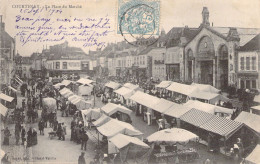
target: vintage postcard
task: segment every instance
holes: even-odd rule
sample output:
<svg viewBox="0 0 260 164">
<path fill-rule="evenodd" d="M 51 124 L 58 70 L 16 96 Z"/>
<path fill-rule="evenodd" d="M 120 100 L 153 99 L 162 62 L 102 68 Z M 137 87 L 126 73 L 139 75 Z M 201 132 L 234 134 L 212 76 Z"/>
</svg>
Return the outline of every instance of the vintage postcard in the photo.
<svg viewBox="0 0 260 164">
<path fill-rule="evenodd" d="M 69 164 L 134 163 L 151 164 L 155 163 L 224 164 L 260 164 L 260 138 L 260 0 L 83 0 L 0 0 L 0 88 L 1 164 L 20 164 L 24 163 L 41 164 Z"/>
</svg>

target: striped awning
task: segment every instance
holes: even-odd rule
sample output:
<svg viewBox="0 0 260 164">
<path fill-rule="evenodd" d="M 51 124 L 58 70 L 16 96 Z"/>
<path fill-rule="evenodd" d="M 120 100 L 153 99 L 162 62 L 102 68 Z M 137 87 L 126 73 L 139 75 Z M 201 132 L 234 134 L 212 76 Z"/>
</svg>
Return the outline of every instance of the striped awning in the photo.
<svg viewBox="0 0 260 164">
<path fill-rule="evenodd" d="M 188 123 L 193 125 L 197 127 L 198 127 L 206 123 L 214 117 L 215 116 L 209 113 L 198 110 L 193 108 L 194 109 L 192 109 L 180 117 L 180 121 L 181 120 Z"/>
<path fill-rule="evenodd" d="M 212 132 L 216 134 L 218 134 L 226 138 L 227 139 L 238 130 L 243 126 L 243 123 L 242 123 L 232 120 L 224 118 L 225 117 L 214 116 L 213 118 L 204 124 L 199 127 L 204 130 Z"/>
</svg>

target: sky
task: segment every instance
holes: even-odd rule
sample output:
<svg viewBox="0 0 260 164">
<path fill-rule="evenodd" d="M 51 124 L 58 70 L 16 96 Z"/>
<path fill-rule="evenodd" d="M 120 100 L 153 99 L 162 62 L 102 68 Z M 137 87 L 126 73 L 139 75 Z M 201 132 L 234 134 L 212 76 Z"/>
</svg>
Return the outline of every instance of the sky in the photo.
<svg viewBox="0 0 260 164">
<path fill-rule="evenodd" d="M 260 0 L 160 0 L 160 29 L 164 29 L 167 33 L 172 27 L 181 27 L 185 26 L 192 27 L 198 27 L 202 21 L 202 17 L 201 14 L 203 7 L 208 7 L 209 13 L 209 19 L 210 23 L 217 27 L 233 27 L 256 28 L 260 28 Z M 109 43 L 123 40 L 121 35 L 116 33 L 117 17 L 117 0 L 45 0 L 0 0 L 0 15 L 3 15 L 3 21 L 5 22 L 6 30 L 13 38 L 17 32 L 15 29 L 15 16 L 19 13 L 19 9 L 12 8 L 13 5 L 23 4 L 24 5 L 44 5 L 49 4 L 64 5 L 82 5 L 82 8 L 72 9 L 63 9 L 63 17 L 74 16 L 80 17 L 85 16 L 94 18 L 107 16 L 111 21 L 111 27 L 114 32 L 110 33 L 109 36 L 104 38 L 104 42 Z M 21 56 L 29 56 L 34 52 L 41 52 L 43 48 L 54 44 L 55 43 L 38 44 L 40 43 L 22 45 L 22 43 L 17 40 L 17 50 Z M 80 46 L 87 54 L 89 47 L 85 48 L 78 44 L 69 42 L 69 46 Z M 96 49 L 93 46 L 91 50 Z"/>
</svg>

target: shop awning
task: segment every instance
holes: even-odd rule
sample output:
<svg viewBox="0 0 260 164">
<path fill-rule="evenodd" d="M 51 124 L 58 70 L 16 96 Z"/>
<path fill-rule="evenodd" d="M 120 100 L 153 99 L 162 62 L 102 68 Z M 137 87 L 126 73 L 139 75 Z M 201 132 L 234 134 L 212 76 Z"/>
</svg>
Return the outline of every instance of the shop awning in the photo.
<svg viewBox="0 0 260 164">
<path fill-rule="evenodd" d="M 136 90 L 140 89 L 138 85 L 135 85 L 131 83 L 126 83 L 122 86 L 128 88 L 132 90 Z"/>
<path fill-rule="evenodd" d="M 231 109 L 218 106 L 206 103 L 201 102 L 196 100 L 189 100 L 188 102 L 184 104 L 184 106 L 189 107 L 190 107 L 190 109 L 194 108 L 211 114 L 220 113 L 232 114 L 233 112 L 233 110 Z"/>
<path fill-rule="evenodd" d="M 255 148 L 245 159 L 245 164 L 259 164 L 260 162 L 260 156 L 259 158 L 260 150 L 260 145 L 258 144 Z"/>
<path fill-rule="evenodd" d="M 7 95 L 3 93 L 0 93 L 0 99 L 10 102 L 13 101 L 14 98 Z"/>
<path fill-rule="evenodd" d="M 4 105 L 0 103 L 0 111 L 3 116 L 5 116 L 8 110 L 8 108 L 4 106 Z"/>
<path fill-rule="evenodd" d="M 97 129 L 101 134 L 110 138 L 114 136 L 119 133 L 124 134 L 130 136 L 138 136 L 144 134 L 138 130 L 131 125 L 131 124 L 117 120 L 113 119 L 103 125 L 99 127 L 97 127 Z"/>
<path fill-rule="evenodd" d="M 209 120 L 200 126 L 200 128 L 213 133 L 218 134 L 221 136 L 225 137 L 227 139 L 238 130 L 243 126 L 243 123 L 242 123 L 232 120 L 217 116 L 213 115 L 215 116 L 213 117 Z M 197 118 L 201 119 L 200 117 Z"/>
<path fill-rule="evenodd" d="M 170 86 L 173 82 L 171 81 L 162 81 L 162 82 L 154 87 L 159 88 L 166 88 Z"/>
<path fill-rule="evenodd" d="M 260 103 L 260 95 L 256 95 L 254 98 L 254 102 Z"/>
<path fill-rule="evenodd" d="M 11 86 L 9 86 L 7 87 L 15 92 L 17 92 L 17 90 Z"/>
<path fill-rule="evenodd" d="M 83 84 L 84 85 L 88 85 L 94 82 L 93 80 L 88 79 L 84 78 L 80 78 L 77 82 Z"/>
<path fill-rule="evenodd" d="M 117 112 L 120 112 L 130 115 L 132 111 L 129 109 L 121 105 L 116 104 L 112 103 L 109 103 L 107 104 L 100 109 L 110 116 L 111 115 L 112 115 Z"/>
<path fill-rule="evenodd" d="M 82 99 L 79 99 L 79 101 L 77 101 L 74 103 L 76 106 L 78 110 L 88 109 L 91 108 L 92 104 Z"/>
<path fill-rule="evenodd" d="M 81 85 L 80 87 L 79 85 L 78 91 L 78 95 L 82 95 L 80 96 L 87 95 L 91 95 L 91 93 L 93 90 L 93 86 L 89 86 L 91 85 L 87 86 Z"/>
<path fill-rule="evenodd" d="M 100 109 L 98 109 L 94 108 L 96 109 L 91 109 L 81 110 L 83 119 L 86 124 L 87 121 L 96 120 L 101 117 L 102 113 L 101 113 Z"/>
<path fill-rule="evenodd" d="M 212 86 L 207 84 L 203 84 L 193 83 L 190 85 L 197 87 L 200 91 L 205 92 L 218 94 L 218 93 L 221 91 Z"/>
<path fill-rule="evenodd" d="M 79 96 L 74 94 L 75 95 L 73 95 L 69 97 L 68 96 L 68 101 L 71 102 L 77 99 L 83 99 L 83 98 Z"/>
<path fill-rule="evenodd" d="M 258 133 L 259 136 L 260 134 L 260 116 L 255 114 L 250 113 L 242 111 L 237 117 L 235 120 L 235 121 L 243 123 Z"/>
<path fill-rule="evenodd" d="M 109 88 L 114 89 L 114 90 L 119 88 L 121 85 L 118 83 L 111 81 L 105 84 L 105 86 Z"/>
<path fill-rule="evenodd" d="M 255 110 L 260 111 L 260 105 L 258 106 L 252 106 L 251 108 Z"/>
<path fill-rule="evenodd" d="M 206 112 L 201 111 L 196 109 L 191 109 L 191 110 L 187 112 L 180 117 L 181 120 L 197 127 L 198 127 L 204 124 L 210 120 L 215 116 Z"/>
<path fill-rule="evenodd" d="M 163 112 L 163 114 L 176 118 L 179 118 L 190 110 L 192 110 L 188 107 L 185 107 L 185 106 L 178 104 L 176 104 L 170 107 L 170 108 Z"/>
<path fill-rule="evenodd" d="M 59 87 L 65 84 L 60 83 L 56 83 L 58 84 L 52 85 L 57 89 L 61 88 Z"/>
<path fill-rule="evenodd" d="M 220 96 L 219 94 L 207 92 L 201 91 L 196 91 L 192 92 L 189 96 L 190 97 L 201 99 L 211 101 L 209 100 L 215 99 Z"/>
<path fill-rule="evenodd" d="M 172 106 L 176 104 L 176 103 L 166 100 L 161 98 L 158 102 L 158 103 L 153 106 L 152 109 L 158 112 L 162 113 L 168 109 Z"/>
<path fill-rule="evenodd" d="M 146 149 L 150 148 L 149 146 L 139 139 L 135 137 L 131 137 L 123 134 L 118 134 L 108 140 L 110 141 L 119 149 L 121 149 L 131 144 L 131 145 L 138 146 L 144 148 L 148 148 Z"/>
<path fill-rule="evenodd" d="M 73 81 L 68 80 L 64 80 L 60 83 L 66 86 L 67 86 Z"/>
<path fill-rule="evenodd" d="M 130 98 L 134 93 L 134 91 L 130 89 L 125 87 L 122 87 L 114 91 L 116 93 L 122 96 L 126 99 Z"/>
<path fill-rule="evenodd" d="M 190 94 L 196 91 L 199 91 L 196 87 L 189 85 L 179 83 L 175 82 L 173 82 L 170 86 L 166 88 L 167 90 L 178 93 L 189 96 Z"/>
<path fill-rule="evenodd" d="M 93 122 L 93 124 L 97 127 L 101 126 L 106 123 L 109 122 L 112 118 L 106 115 L 107 114 L 102 114 L 102 116 L 100 118 Z"/>
<path fill-rule="evenodd" d="M 64 88 L 59 91 L 60 94 L 64 93 L 71 90 L 67 89 L 69 88 Z"/>
<path fill-rule="evenodd" d="M 138 91 L 135 94 L 130 97 L 130 99 L 140 104 L 150 108 L 154 108 L 152 107 L 154 106 L 158 103 L 160 99 L 154 96 L 152 96 L 148 94 Z"/>
</svg>

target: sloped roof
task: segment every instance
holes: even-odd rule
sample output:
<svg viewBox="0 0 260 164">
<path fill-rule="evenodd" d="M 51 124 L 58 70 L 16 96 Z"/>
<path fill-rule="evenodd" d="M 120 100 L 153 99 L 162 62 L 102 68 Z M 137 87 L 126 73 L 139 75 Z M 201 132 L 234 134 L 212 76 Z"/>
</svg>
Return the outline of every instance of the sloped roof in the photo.
<svg viewBox="0 0 260 164">
<path fill-rule="evenodd" d="M 253 51 L 260 50 L 260 34 L 257 35 L 251 40 L 243 46 L 239 48 L 241 49 L 238 50 L 243 51 Z"/>
<path fill-rule="evenodd" d="M 260 122 L 260 116 L 255 114 L 250 113 L 242 111 L 235 120 L 235 121 L 240 122 L 245 124 L 249 127 L 256 131 L 258 134 L 259 136 L 260 134 L 260 126 L 259 128 Z"/>
</svg>

